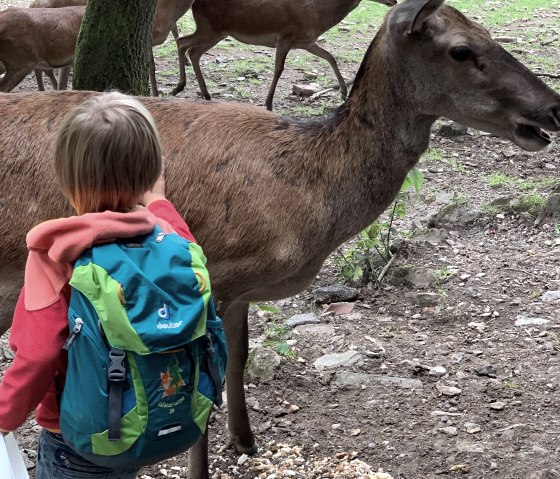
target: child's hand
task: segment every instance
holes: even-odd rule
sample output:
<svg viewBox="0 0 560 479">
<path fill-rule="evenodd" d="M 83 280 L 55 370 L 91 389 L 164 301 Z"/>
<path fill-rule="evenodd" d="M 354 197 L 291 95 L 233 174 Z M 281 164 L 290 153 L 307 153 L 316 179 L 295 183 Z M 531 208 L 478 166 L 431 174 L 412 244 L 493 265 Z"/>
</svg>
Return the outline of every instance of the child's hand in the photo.
<svg viewBox="0 0 560 479">
<path fill-rule="evenodd" d="M 151 190 L 147 191 L 142 195 L 140 196 L 139 201 L 140 205 L 146 206 L 150 203 L 154 201 L 162 199 L 166 199 L 165 192 L 165 164 L 162 160 L 162 170 L 160 175 L 156 182 Z"/>
</svg>

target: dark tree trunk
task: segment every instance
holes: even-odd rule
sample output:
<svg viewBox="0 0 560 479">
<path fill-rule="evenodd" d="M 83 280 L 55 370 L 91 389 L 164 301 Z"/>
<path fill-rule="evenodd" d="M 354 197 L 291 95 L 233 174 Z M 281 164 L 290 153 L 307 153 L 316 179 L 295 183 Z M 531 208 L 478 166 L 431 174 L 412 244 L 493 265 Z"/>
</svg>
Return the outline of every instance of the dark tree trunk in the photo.
<svg viewBox="0 0 560 479">
<path fill-rule="evenodd" d="M 151 52 L 152 26 L 157 0 L 89 0 L 77 43 L 74 70 L 73 89 L 103 91 L 110 89 L 115 89 L 134 95 L 149 95 L 149 56 Z"/>
</svg>

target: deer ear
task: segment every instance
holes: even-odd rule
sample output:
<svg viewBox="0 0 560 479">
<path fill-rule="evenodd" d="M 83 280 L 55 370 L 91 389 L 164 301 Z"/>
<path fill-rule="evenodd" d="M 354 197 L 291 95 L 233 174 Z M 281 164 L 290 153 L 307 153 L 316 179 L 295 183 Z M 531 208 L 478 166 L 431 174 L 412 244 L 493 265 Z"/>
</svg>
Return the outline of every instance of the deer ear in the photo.
<svg viewBox="0 0 560 479">
<path fill-rule="evenodd" d="M 435 12 L 443 4 L 445 0 L 407 0 L 393 8 L 390 13 L 388 24 L 389 32 L 392 38 L 397 41 L 401 40 L 409 34 L 419 32 L 427 18 Z"/>
</svg>

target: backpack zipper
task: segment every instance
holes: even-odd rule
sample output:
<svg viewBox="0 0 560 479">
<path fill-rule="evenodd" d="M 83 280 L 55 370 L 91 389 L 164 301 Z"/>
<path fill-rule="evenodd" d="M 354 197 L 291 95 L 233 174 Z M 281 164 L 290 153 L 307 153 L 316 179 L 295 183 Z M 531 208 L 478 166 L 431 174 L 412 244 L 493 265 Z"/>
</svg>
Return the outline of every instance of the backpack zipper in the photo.
<svg viewBox="0 0 560 479">
<path fill-rule="evenodd" d="M 64 350 L 68 351 L 80 333 L 82 328 L 83 322 L 84 321 L 80 318 L 78 316 L 75 320 L 75 325 L 70 334 L 68 338 L 65 342 L 63 346 Z"/>
<path fill-rule="evenodd" d="M 160 243 L 164 238 L 166 234 L 163 232 L 161 232 L 157 234 L 155 240 L 156 243 Z"/>
</svg>

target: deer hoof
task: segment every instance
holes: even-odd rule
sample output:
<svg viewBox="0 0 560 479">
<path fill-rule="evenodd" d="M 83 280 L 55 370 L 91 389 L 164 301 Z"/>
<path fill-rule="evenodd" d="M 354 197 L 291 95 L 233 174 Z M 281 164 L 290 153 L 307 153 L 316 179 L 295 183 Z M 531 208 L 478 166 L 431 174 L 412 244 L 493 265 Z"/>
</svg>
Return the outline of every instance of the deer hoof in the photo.
<svg viewBox="0 0 560 479">
<path fill-rule="evenodd" d="M 232 438 L 231 440 L 230 438 L 230 446 L 233 446 L 239 455 L 240 454 L 253 455 L 257 453 L 258 451 L 258 447 L 256 444 L 248 445 L 240 444 L 242 443 L 238 440 Z"/>
</svg>

